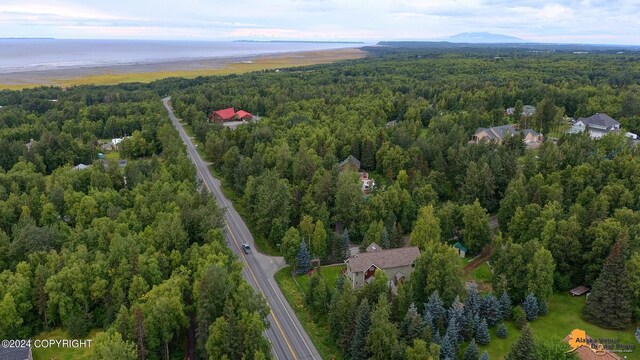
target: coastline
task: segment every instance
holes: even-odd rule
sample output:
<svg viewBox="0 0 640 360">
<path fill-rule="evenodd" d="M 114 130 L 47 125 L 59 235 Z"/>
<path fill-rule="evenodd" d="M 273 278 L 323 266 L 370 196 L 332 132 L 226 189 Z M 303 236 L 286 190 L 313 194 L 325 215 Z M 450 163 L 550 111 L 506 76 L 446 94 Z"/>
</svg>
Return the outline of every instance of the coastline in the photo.
<svg viewBox="0 0 640 360">
<path fill-rule="evenodd" d="M 365 57 L 369 54 L 359 48 L 340 48 L 342 49 L 321 50 L 294 52 L 286 52 L 274 54 L 234 57 L 225 57 L 198 59 L 172 60 L 168 61 L 148 63 L 122 64 L 103 66 L 79 67 L 48 70 L 28 71 L 0 74 L 0 89 L 10 89 L 14 90 L 40 86 L 60 86 L 64 87 L 89 84 L 102 85 L 110 85 L 126 82 L 149 82 L 170 77 L 178 77 L 193 78 L 199 76 L 235 74 L 261 70 L 329 63 L 341 60 L 357 59 Z"/>
</svg>

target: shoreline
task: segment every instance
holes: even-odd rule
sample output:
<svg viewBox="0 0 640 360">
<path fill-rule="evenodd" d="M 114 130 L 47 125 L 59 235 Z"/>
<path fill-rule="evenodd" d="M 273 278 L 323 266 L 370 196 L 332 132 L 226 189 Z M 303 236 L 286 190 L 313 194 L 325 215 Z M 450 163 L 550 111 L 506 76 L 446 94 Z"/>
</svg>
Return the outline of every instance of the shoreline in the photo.
<svg viewBox="0 0 640 360">
<path fill-rule="evenodd" d="M 93 84 L 98 85 L 110 85 L 126 82 L 149 82 L 170 77 L 179 77 L 192 78 L 200 76 L 236 74 L 254 71 L 328 63 L 341 60 L 357 59 L 365 57 L 369 54 L 359 48 L 342 48 L 337 49 L 290 52 L 283 52 L 272 54 L 177 60 L 162 61 L 158 62 L 79 67 L 45 70 L 24 71 L 0 74 L 0 89 L 9 89 L 14 90 L 42 86 L 68 86 Z"/>
</svg>

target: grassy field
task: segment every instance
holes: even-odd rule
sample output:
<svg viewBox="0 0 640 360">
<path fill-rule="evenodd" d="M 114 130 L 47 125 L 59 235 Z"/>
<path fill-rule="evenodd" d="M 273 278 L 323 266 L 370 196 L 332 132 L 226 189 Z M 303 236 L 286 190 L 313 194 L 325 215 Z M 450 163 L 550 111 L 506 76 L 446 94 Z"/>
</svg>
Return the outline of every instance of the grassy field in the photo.
<svg viewBox="0 0 640 360">
<path fill-rule="evenodd" d="M 224 64 L 219 63 L 215 66 L 192 69 L 184 69 L 188 64 L 175 63 L 176 69 L 167 69 L 159 71 L 129 72 L 114 67 L 110 73 L 96 74 L 90 74 L 91 69 L 87 70 L 87 74 L 82 76 L 66 77 L 58 75 L 54 78 L 46 78 L 46 75 L 37 75 L 43 78 L 36 80 L 25 80 L 25 83 L 17 84 L 0 84 L 0 89 L 16 90 L 45 85 L 52 85 L 65 87 L 90 84 L 101 85 L 110 85 L 128 82 L 150 82 L 156 80 L 174 77 L 193 78 L 200 76 L 237 74 L 255 71 L 329 63 L 341 60 L 358 59 L 367 56 L 366 52 L 356 48 L 315 51 L 260 56 L 247 61 L 234 61 Z"/>
<path fill-rule="evenodd" d="M 486 262 L 483 262 L 480 266 L 475 269 L 465 276 L 463 280 L 466 281 L 475 281 L 478 283 L 491 283 L 492 275 L 493 275 Z"/>
<path fill-rule="evenodd" d="M 104 156 L 105 160 L 118 160 L 120 159 L 120 155 L 118 151 L 114 151 L 110 152 L 104 153 Z"/>
<path fill-rule="evenodd" d="M 553 341 L 560 341 L 574 329 L 585 330 L 587 334 L 593 338 L 610 338 L 619 339 L 621 344 L 636 344 L 636 350 L 631 353 L 619 353 L 623 358 L 640 360 L 640 349 L 634 335 L 635 328 L 622 331 L 604 329 L 584 321 L 581 316 L 585 301 L 585 297 L 573 297 L 568 294 L 554 294 L 549 303 L 549 314 L 539 318 L 530 323 L 535 338 Z M 508 335 L 507 339 L 500 339 L 495 334 L 496 327 L 491 329 L 491 343 L 486 346 L 480 346 L 481 351 L 488 350 L 491 359 L 502 359 L 520 335 L 520 331 L 514 326 L 513 322 L 507 322 Z"/>
<path fill-rule="evenodd" d="M 308 275 L 302 275 L 294 277 L 292 274 L 292 267 L 289 266 L 282 269 L 275 274 L 276 281 L 291 306 L 295 312 L 302 325 L 309 335 L 313 343 L 323 359 L 343 359 L 338 348 L 334 344 L 329 334 L 329 327 L 324 316 L 317 323 L 304 303 L 304 289 L 308 288 Z M 343 266 L 328 266 L 321 268 L 320 272 L 328 281 L 332 287 Z"/>
<path fill-rule="evenodd" d="M 82 360 L 91 358 L 91 347 L 83 348 L 65 348 L 49 347 L 47 348 L 32 348 L 34 360 L 48 360 L 52 359 L 59 360 Z M 58 328 L 48 332 L 41 333 L 34 337 L 33 340 L 39 339 L 40 340 L 48 340 L 53 339 L 57 340 L 66 339 L 72 339 L 64 330 Z M 94 330 L 87 337 L 87 339 L 94 339 L 95 337 L 100 331 Z"/>
</svg>

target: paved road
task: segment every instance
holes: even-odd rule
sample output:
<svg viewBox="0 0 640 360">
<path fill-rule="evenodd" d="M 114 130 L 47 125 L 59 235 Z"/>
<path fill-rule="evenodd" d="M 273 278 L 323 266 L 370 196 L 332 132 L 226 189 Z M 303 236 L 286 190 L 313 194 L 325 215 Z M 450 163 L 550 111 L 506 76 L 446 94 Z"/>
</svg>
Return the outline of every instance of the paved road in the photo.
<svg viewBox="0 0 640 360">
<path fill-rule="evenodd" d="M 320 355 L 304 330 L 284 296 L 275 282 L 273 275 L 283 264 L 282 258 L 265 256 L 256 252 L 253 238 L 246 225 L 233 207 L 230 201 L 225 197 L 220 188 L 220 182 L 211 175 L 207 165 L 202 159 L 191 140 L 175 116 L 169 103 L 170 96 L 162 100 L 172 122 L 177 129 L 187 148 L 188 154 L 194 163 L 199 176 L 207 188 L 214 196 L 219 204 L 225 211 L 226 240 L 229 246 L 239 257 L 244 264 L 243 275 L 253 288 L 264 296 L 271 310 L 268 318 L 270 326 L 265 333 L 272 344 L 274 358 L 281 360 L 292 360 L 321 359 Z M 241 251 L 240 246 L 244 242 L 250 244 L 254 252 L 248 255 Z"/>
</svg>

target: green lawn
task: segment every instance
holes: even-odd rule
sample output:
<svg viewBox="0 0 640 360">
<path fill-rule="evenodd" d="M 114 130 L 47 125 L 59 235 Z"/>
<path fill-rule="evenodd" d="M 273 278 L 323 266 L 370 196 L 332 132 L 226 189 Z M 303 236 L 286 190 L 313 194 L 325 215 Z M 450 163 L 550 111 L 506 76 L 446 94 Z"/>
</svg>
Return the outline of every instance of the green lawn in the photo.
<svg viewBox="0 0 640 360">
<path fill-rule="evenodd" d="M 120 155 L 118 151 L 114 151 L 110 152 L 104 153 L 104 159 L 107 160 L 118 160 L 120 159 Z"/>
<path fill-rule="evenodd" d="M 464 277 L 464 281 L 475 281 L 478 283 L 491 283 L 492 277 L 492 273 L 489 267 L 485 261 L 478 267 L 472 271 Z"/>
<path fill-rule="evenodd" d="M 91 358 L 91 347 L 83 348 L 60 348 L 56 347 L 38 348 L 32 347 L 33 355 L 33 360 L 48 360 L 52 359 L 59 360 L 66 360 L 77 359 L 82 360 Z M 65 339 L 73 339 L 63 330 L 59 328 L 48 332 L 43 332 L 33 337 L 33 340 L 39 339 L 40 340 L 47 340 L 54 339 L 58 340 Z M 96 330 L 92 330 L 86 338 L 89 339 L 94 339 L 95 337 L 100 331 Z"/>
<path fill-rule="evenodd" d="M 311 339 L 323 359 L 343 359 L 340 352 L 331 339 L 329 327 L 324 316 L 316 322 L 307 307 L 304 301 L 304 295 L 302 288 L 308 287 L 308 279 L 307 275 L 303 275 L 294 277 L 292 274 L 292 267 L 289 266 L 282 269 L 275 274 L 275 278 L 285 297 L 295 312 L 299 320 Z M 326 276 L 330 284 L 333 285 L 342 266 L 330 266 L 321 268 L 321 276 Z"/>
<path fill-rule="evenodd" d="M 636 344 L 636 350 L 631 353 L 619 353 L 623 358 L 640 360 L 640 347 L 634 336 L 635 326 L 625 331 L 604 329 L 584 321 L 580 315 L 585 303 L 585 297 L 573 297 L 568 294 L 554 294 L 549 302 L 549 315 L 541 317 L 530 323 L 535 339 L 544 339 L 554 341 L 560 341 L 574 329 L 585 330 L 588 335 L 594 338 L 604 337 L 609 338 L 618 338 L 621 344 Z M 491 329 L 491 343 L 487 346 L 480 346 L 481 351 L 488 350 L 491 359 L 501 359 L 506 354 L 513 343 L 518 339 L 520 332 L 512 322 L 507 322 L 508 336 L 505 340 L 495 336 L 496 327 Z"/>
</svg>

